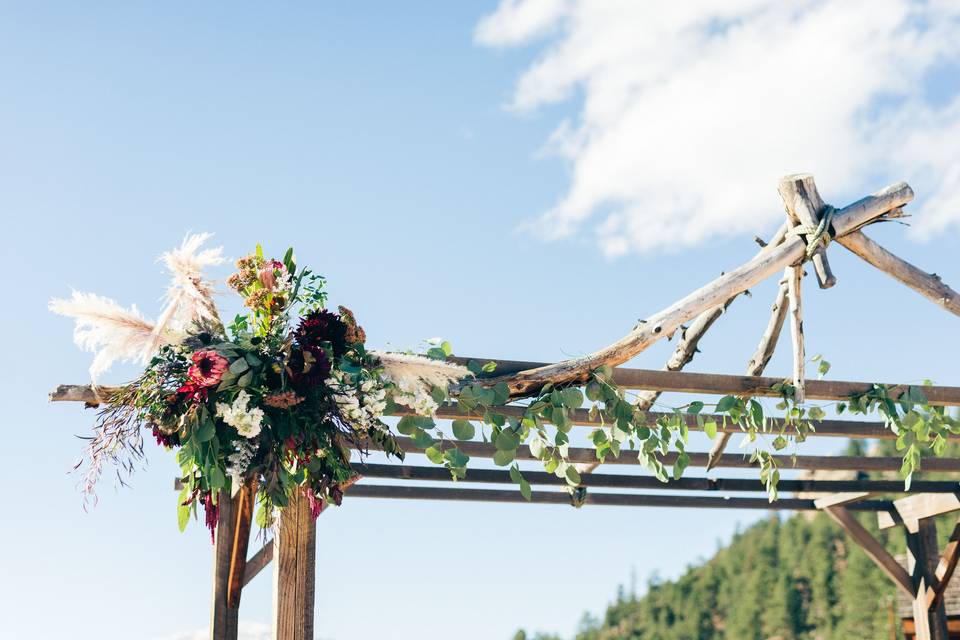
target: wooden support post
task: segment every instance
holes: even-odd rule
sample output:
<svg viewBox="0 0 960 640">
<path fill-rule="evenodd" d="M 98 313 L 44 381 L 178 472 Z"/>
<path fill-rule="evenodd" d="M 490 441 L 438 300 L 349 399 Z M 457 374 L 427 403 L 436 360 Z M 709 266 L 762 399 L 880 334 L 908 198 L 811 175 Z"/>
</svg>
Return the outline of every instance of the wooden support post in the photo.
<svg viewBox="0 0 960 640">
<path fill-rule="evenodd" d="M 928 589 L 936 589 L 938 585 L 936 574 L 939 557 L 935 519 L 925 518 L 918 521 L 916 531 L 907 531 L 908 567 L 912 575 L 914 589 L 913 609 L 917 640 L 948 640 L 946 612 L 942 599 L 936 601 L 933 607 L 928 608 Z"/>
<path fill-rule="evenodd" d="M 233 540 L 228 581 L 228 606 L 233 609 L 239 608 L 241 590 L 245 584 L 244 579 L 254 507 L 257 492 L 258 478 L 253 478 L 240 488 L 234 499 L 234 513 Z"/>
<path fill-rule="evenodd" d="M 226 491 L 221 491 L 218 498 L 219 510 L 218 522 L 214 537 L 213 589 L 211 607 L 210 636 L 212 640 L 236 640 L 238 636 L 238 608 L 228 606 L 231 558 L 233 551 L 239 492 L 235 492 L 232 496 Z"/>
<path fill-rule="evenodd" d="M 793 353 L 793 382 L 795 390 L 794 399 L 797 404 L 805 402 L 805 352 L 802 313 L 801 290 L 801 283 L 803 275 L 803 265 L 792 267 L 788 281 L 789 312 Z"/>
<path fill-rule="evenodd" d="M 280 511 L 278 527 L 274 543 L 274 562 L 273 605 L 274 611 L 273 640 L 313 640 L 314 616 L 316 525 L 311 513 L 308 500 L 301 492 L 295 491 L 286 507 Z"/>
<path fill-rule="evenodd" d="M 819 224 L 826 206 L 819 194 L 812 175 L 808 174 L 796 174 L 782 178 L 778 189 L 785 206 L 786 212 L 796 225 L 815 227 Z M 818 282 L 821 289 L 826 289 L 836 285 L 836 278 L 832 272 L 826 254 L 825 248 L 822 244 L 814 252 L 811 259 Z"/>
<path fill-rule="evenodd" d="M 955 525 L 950 537 L 942 553 L 936 569 L 936 576 L 938 583 L 932 593 L 928 593 L 928 606 L 933 607 L 941 600 L 945 591 L 951 580 L 957 564 L 960 559 L 960 520 Z"/>
</svg>

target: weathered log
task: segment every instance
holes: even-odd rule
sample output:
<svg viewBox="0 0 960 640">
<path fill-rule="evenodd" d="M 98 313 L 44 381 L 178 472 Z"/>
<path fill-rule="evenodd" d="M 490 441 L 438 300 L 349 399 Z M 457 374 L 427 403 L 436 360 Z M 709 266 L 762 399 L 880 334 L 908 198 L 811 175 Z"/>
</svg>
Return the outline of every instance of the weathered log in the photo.
<svg viewBox="0 0 960 640">
<path fill-rule="evenodd" d="M 781 245 L 771 248 L 760 256 L 723 275 L 642 322 L 623 338 L 589 355 L 563 361 L 540 368 L 488 379 L 490 384 L 506 382 L 512 397 L 529 396 L 548 383 L 560 384 L 586 381 L 592 372 L 602 365 L 617 366 L 629 360 L 703 311 L 719 304 L 785 267 L 800 263 L 805 256 L 806 246 L 802 238 L 789 235 Z M 876 220 L 888 212 L 903 206 L 913 198 L 913 190 L 905 183 L 899 183 L 858 201 L 836 212 L 833 218 L 835 236 L 842 236 Z"/>
<path fill-rule="evenodd" d="M 689 327 L 680 329 L 680 337 L 674 350 L 663 368 L 668 371 L 679 371 L 691 362 L 698 349 L 699 343 L 706 332 L 725 311 L 737 296 L 727 299 L 724 304 L 707 310 L 698 315 Z M 638 409 L 645 411 L 652 407 L 660 395 L 661 391 L 651 390 L 644 390 L 637 393 L 635 403 Z M 789 225 L 785 222 L 780 227 L 768 243 L 760 241 L 761 249 L 758 256 L 769 247 L 777 246 L 782 242 L 786 235 Z M 576 465 L 580 474 L 593 472 L 600 464 L 599 460 L 586 464 Z M 721 438 L 729 438 L 728 434 L 723 434 Z M 756 376 L 761 370 L 750 374 Z"/>
<path fill-rule="evenodd" d="M 943 308 L 954 315 L 960 316 L 960 294 L 943 282 L 938 275 L 926 272 L 893 254 L 868 237 L 860 230 L 836 239 L 840 244 L 867 262 Z"/>
<path fill-rule="evenodd" d="M 781 179 L 778 190 L 784 203 L 787 214 L 794 222 L 796 226 L 816 227 L 819 223 L 826 207 L 817 189 L 812 174 L 794 174 Z M 836 285 L 836 279 L 830 267 L 824 246 L 821 242 L 815 249 L 811 259 L 818 282 L 821 289 L 826 289 Z"/>
<path fill-rule="evenodd" d="M 801 288 L 803 273 L 803 267 L 791 267 L 788 282 L 788 291 L 789 313 L 793 358 L 793 375 L 794 399 L 798 404 L 805 402 L 805 356 L 804 333 L 803 329 Z"/>
<path fill-rule="evenodd" d="M 772 306 L 770 318 L 756 350 L 747 365 L 747 375 L 761 375 L 773 354 L 780 336 L 787 312 L 787 305 L 788 279 L 792 268 L 787 268 L 778 287 L 776 297 Z M 708 471 L 713 468 L 712 461 L 719 460 L 732 436 L 732 433 L 720 433 L 715 441 L 710 453 L 710 462 L 707 466 Z"/>
</svg>

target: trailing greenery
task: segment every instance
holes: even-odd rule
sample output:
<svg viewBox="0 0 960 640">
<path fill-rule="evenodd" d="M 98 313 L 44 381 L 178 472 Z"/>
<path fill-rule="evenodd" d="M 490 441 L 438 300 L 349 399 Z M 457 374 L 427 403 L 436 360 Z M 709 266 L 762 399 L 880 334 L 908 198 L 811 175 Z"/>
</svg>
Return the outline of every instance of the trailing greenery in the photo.
<svg viewBox="0 0 960 640">
<path fill-rule="evenodd" d="M 895 586 L 861 550 L 825 514 L 798 514 L 784 519 L 772 516 L 738 533 L 710 559 L 688 569 L 680 578 L 671 581 L 649 580 L 645 594 L 639 597 L 631 589 L 619 588 L 616 599 L 599 618 L 586 613 L 573 640 L 763 640 L 775 637 L 784 640 L 827 640 L 857 638 L 890 638 L 891 618 L 899 638 L 900 621 L 896 614 Z M 905 553 L 902 529 L 878 531 L 873 514 L 859 514 L 858 519 L 895 555 Z M 562 640 L 558 635 L 518 631 L 513 640 Z M 952 529 L 957 514 L 940 517 L 938 529 L 942 544 Z M 897 445 L 888 441 L 877 447 L 876 455 L 890 455 Z M 953 456 L 960 455 L 960 447 L 949 444 L 945 453 Z M 854 443 L 847 454 L 863 454 L 860 443 Z M 937 474 L 924 474 L 924 478 L 936 478 Z"/>
</svg>

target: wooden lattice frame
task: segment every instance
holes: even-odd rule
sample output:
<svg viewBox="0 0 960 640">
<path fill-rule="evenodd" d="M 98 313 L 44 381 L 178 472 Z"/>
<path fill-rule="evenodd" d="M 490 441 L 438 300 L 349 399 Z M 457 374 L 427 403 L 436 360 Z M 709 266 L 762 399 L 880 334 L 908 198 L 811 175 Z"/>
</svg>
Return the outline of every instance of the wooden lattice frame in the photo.
<svg viewBox="0 0 960 640">
<path fill-rule="evenodd" d="M 823 203 L 812 177 L 805 174 L 784 177 L 779 186 L 788 220 L 754 258 L 637 325 L 622 339 L 590 355 L 553 364 L 499 360 L 496 374 L 488 383 L 506 382 L 514 397 L 522 397 L 549 383 L 582 382 L 601 365 L 620 366 L 663 337 L 678 335 L 676 348 L 662 371 L 616 368 L 614 379 L 620 386 L 641 390 L 639 405 L 647 410 L 662 391 L 677 391 L 707 394 L 778 395 L 771 388 L 781 380 L 761 377 L 785 323 L 790 324 L 794 358 L 793 382 L 799 398 L 841 400 L 868 389 L 872 383 L 805 380 L 800 283 L 808 256 L 821 289 L 836 284 L 824 246 L 808 229 L 819 226 L 844 247 L 953 314 L 960 317 L 960 295 L 940 280 L 890 253 L 861 232 L 863 226 L 902 215 L 901 208 L 914 198 L 912 188 L 901 182 L 836 211 Z M 576 505 L 654 506 L 805 510 L 823 510 L 846 531 L 896 584 L 913 598 L 917 639 L 946 639 L 946 621 L 941 597 L 960 556 L 960 523 L 941 556 L 937 554 L 934 516 L 960 509 L 960 493 L 955 482 L 917 481 L 907 492 L 900 482 L 861 480 L 783 480 L 780 490 L 819 494 L 816 498 L 784 498 L 770 504 L 765 497 L 727 497 L 601 492 L 588 492 Z M 211 637 L 217 640 L 237 638 L 237 616 L 242 588 L 274 558 L 274 637 L 279 640 L 312 639 L 316 524 L 299 493 L 280 514 L 277 537 L 247 560 L 255 485 L 244 485 L 221 497 L 220 520 L 215 534 Z M 738 295 L 765 278 L 783 272 L 767 326 L 743 376 L 686 373 L 681 371 L 693 358 L 702 337 Z M 598 465 L 591 450 L 571 449 L 570 461 L 579 463 L 584 487 L 711 492 L 755 492 L 762 489 L 756 482 L 739 479 L 685 478 L 663 484 L 647 476 L 591 473 Z M 374 498 L 518 502 L 524 499 L 514 490 L 369 485 L 363 482 L 349 490 L 350 498 Z M 900 468 L 900 459 L 845 456 L 783 456 L 783 467 L 815 470 L 893 471 Z M 851 511 L 876 511 L 881 528 L 905 524 L 909 552 L 909 574 L 852 516 Z M 443 469 L 391 464 L 357 465 L 361 477 L 435 481 L 450 480 Z M 893 437 L 883 423 L 827 420 L 819 423 L 815 436 L 863 438 Z M 752 466 L 742 457 L 723 453 L 730 436 L 739 428 L 725 425 L 711 452 L 690 454 L 690 466 L 740 468 Z M 50 394 L 51 401 L 75 401 L 94 406 L 111 390 L 63 384 Z M 929 404 L 960 406 L 960 387 L 925 387 Z M 466 481 L 488 484 L 511 483 L 508 473 L 494 470 L 472 470 Z M 535 491 L 531 502 L 570 505 L 572 496 L 560 491 Z M 960 459 L 927 460 L 926 470 L 960 472 Z M 493 447 L 475 442 L 458 444 L 470 457 L 492 457 Z M 533 485 L 558 484 L 552 474 L 525 472 Z M 470 417 L 455 405 L 441 407 L 438 418 Z M 575 411 L 574 425 L 597 426 L 585 411 Z M 907 493 L 906 497 L 893 501 L 871 498 L 878 494 Z M 409 439 L 399 438 L 401 449 L 418 452 Z M 517 460 L 534 459 L 528 449 L 521 447 Z M 636 463 L 623 457 L 608 462 L 615 465 Z M 807 227 L 808 233 L 791 233 L 794 227 Z M 522 412 L 519 406 L 504 410 Z"/>
</svg>

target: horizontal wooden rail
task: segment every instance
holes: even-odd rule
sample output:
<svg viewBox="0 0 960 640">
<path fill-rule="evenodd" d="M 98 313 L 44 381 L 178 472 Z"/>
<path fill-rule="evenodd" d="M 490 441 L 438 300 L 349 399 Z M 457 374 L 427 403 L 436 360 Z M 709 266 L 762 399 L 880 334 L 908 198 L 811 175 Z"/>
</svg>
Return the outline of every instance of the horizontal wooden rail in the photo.
<svg viewBox="0 0 960 640">
<path fill-rule="evenodd" d="M 807 437 L 819 436 L 851 438 L 894 439 L 896 435 L 882 422 L 827 419 L 814 423 L 815 431 Z M 105 400 L 116 388 L 100 387 L 97 392 L 87 385 L 60 385 L 48 395 L 51 402 L 82 402 L 89 405 L 95 405 Z M 436 413 L 436 417 L 443 419 L 455 419 L 460 418 L 480 420 L 483 412 L 471 411 L 462 411 L 457 403 L 441 406 Z M 572 425 L 598 427 L 603 426 L 599 420 L 592 420 L 587 409 L 578 409 L 572 412 Z M 703 414 L 704 419 L 716 421 L 719 433 L 738 433 L 743 432 L 737 424 L 723 423 L 723 417 L 707 414 Z M 512 417 L 522 417 L 524 410 L 524 406 L 511 405 L 496 408 L 499 412 Z M 682 417 L 691 430 L 699 429 L 696 416 L 683 413 Z M 778 431 L 781 420 L 772 417 L 768 423 L 770 431 Z M 651 421 L 671 414 L 651 411 L 646 414 Z M 412 415 L 412 411 L 400 406 L 394 416 Z"/>
<path fill-rule="evenodd" d="M 852 438 L 895 439 L 895 435 L 883 422 L 826 419 L 812 424 L 816 430 L 807 437 L 819 436 Z M 435 415 L 439 418 L 448 419 L 466 418 L 478 420 L 482 418 L 482 412 L 464 412 L 455 404 L 440 407 Z M 598 420 L 591 419 L 587 409 L 578 409 L 573 411 L 571 423 L 577 426 L 600 427 L 604 425 Z M 736 424 L 731 424 L 729 420 L 724 424 L 722 415 L 703 414 L 704 420 L 713 420 L 717 425 L 718 433 L 741 433 L 744 431 Z M 511 405 L 502 407 L 497 407 L 497 411 L 511 417 L 521 418 L 525 408 L 521 406 Z M 684 413 L 680 414 L 689 429 L 699 430 L 696 416 Z M 770 431 L 779 432 L 781 420 L 772 417 L 768 423 Z M 647 416 L 651 422 L 661 417 L 673 415 L 668 413 L 648 411 Z M 402 408 L 395 415 L 412 415 L 412 411 Z"/>
<path fill-rule="evenodd" d="M 582 485 L 589 487 L 631 489 L 705 491 L 763 492 L 763 484 L 756 479 L 742 478 L 724 478 L 718 479 L 689 477 L 663 482 L 652 476 L 601 474 L 591 473 L 582 475 Z M 945 481 L 914 481 L 909 491 L 904 490 L 904 482 L 895 480 L 779 480 L 778 487 L 781 492 L 822 492 L 826 493 L 845 492 L 894 493 L 954 493 L 960 491 L 960 483 Z M 428 467 L 387 464 L 354 464 L 356 471 L 366 478 L 432 481 L 452 481 L 451 474 L 447 469 L 438 466 Z M 471 468 L 459 482 L 514 484 L 507 471 Z M 524 471 L 523 476 L 531 485 L 566 485 L 566 481 L 552 474 L 541 471 Z"/>
<path fill-rule="evenodd" d="M 903 460 L 898 457 L 775 455 L 775 459 L 781 469 L 871 471 L 883 471 L 900 472 Z M 469 456 L 476 458 L 492 458 L 497 449 L 491 444 L 473 441 L 447 442 L 446 447 L 456 446 Z M 960 458 L 923 458 L 922 470 L 926 472 L 960 472 Z M 757 468 L 758 464 L 750 461 L 747 455 L 726 453 L 714 466 L 721 468 Z M 568 451 L 568 461 L 587 464 L 597 462 L 595 449 L 571 447 Z M 603 465 L 641 465 L 636 451 L 624 449 L 619 457 L 606 456 Z M 706 467 L 710 454 L 697 452 L 687 452 L 690 467 Z M 401 449 L 409 453 L 420 453 L 424 450 L 415 446 L 410 438 L 398 437 L 397 441 Z M 537 460 L 528 447 L 524 445 L 517 450 L 516 460 Z M 660 458 L 665 465 L 673 465 L 679 455 L 675 452 L 670 452 Z"/>
<path fill-rule="evenodd" d="M 587 492 L 584 504 L 610 506 L 667 507 L 779 510 L 796 511 L 817 511 L 813 500 L 784 498 L 771 503 L 765 498 L 626 494 Z M 518 490 L 442 488 L 405 486 L 366 485 L 361 482 L 351 489 L 350 497 L 369 498 L 487 502 L 496 503 L 528 503 Z M 534 491 L 529 502 L 540 504 L 571 504 L 571 496 L 563 491 Z M 884 512 L 892 509 L 892 503 L 884 500 L 871 500 L 851 504 L 847 508 L 852 511 Z"/>
<path fill-rule="evenodd" d="M 614 381 L 624 388 L 662 391 L 724 395 L 728 394 L 737 395 L 779 397 L 779 393 L 773 390 L 773 385 L 784 382 L 784 378 L 658 370 L 614 368 Z M 819 380 L 805 380 L 806 399 L 827 400 L 844 400 L 869 390 L 874 383 L 847 381 Z M 460 364 L 474 360 L 481 363 L 495 362 L 498 368 L 490 375 L 501 376 L 552 365 L 551 363 L 477 358 L 452 358 Z M 924 394 L 931 405 L 960 406 L 960 387 L 938 386 L 923 387 Z M 891 396 L 895 398 L 908 387 L 903 385 L 889 384 Z"/>
</svg>

